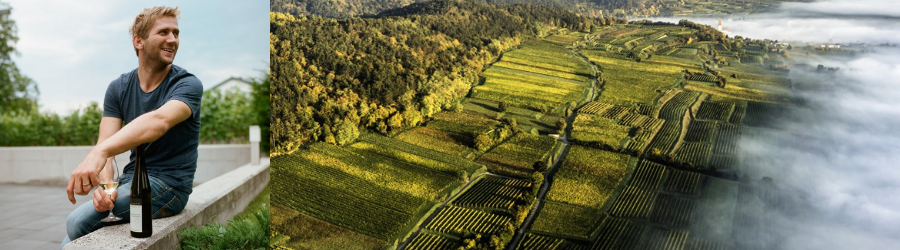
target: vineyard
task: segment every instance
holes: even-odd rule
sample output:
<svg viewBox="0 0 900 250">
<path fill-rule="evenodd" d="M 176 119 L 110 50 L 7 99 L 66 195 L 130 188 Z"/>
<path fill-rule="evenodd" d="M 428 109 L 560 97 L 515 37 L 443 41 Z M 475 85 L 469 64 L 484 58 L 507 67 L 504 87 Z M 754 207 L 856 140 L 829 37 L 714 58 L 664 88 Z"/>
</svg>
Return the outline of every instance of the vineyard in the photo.
<svg viewBox="0 0 900 250">
<path fill-rule="evenodd" d="M 598 209 L 602 207 L 624 177 L 631 158 L 626 155 L 585 147 L 573 145 L 569 149 L 555 177 L 546 199 L 554 201 L 577 205 Z"/>
<path fill-rule="evenodd" d="M 413 219 L 413 214 L 418 207 L 426 204 L 427 200 L 414 197 L 366 183 L 361 183 L 366 190 L 346 190 L 336 185 L 330 186 L 326 183 L 317 180 L 320 176 L 330 174 L 313 171 L 293 168 L 296 164 L 302 167 L 307 164 L 283 156 L 272 160 L 271 178 L 285 182 L 273 181 L 271 185 L 273 193 L 272 202 L 314 217 L 387 242 L 398 236 Z M 385 197 L 391 197 L 395 199 L 388 203 Z M 336 181 L 349 181 L 352 179 L 344 178 Z M 295 180 L 288 184 L 287 180 Z M 317 179 L 312 179 L 306 176 L 311 176 Z"/>
<path fill-rule="evenodd" d="M 588 50 L 581 52 L 593 62 L 598 65 L 603 72 L 603 90 L 600 96 L 599 101 L 615 104 L 625 104 L 640 103 L 651 104 L 656 99 L 658 94 L 656 90 L 662 87 L 670 85 L 678 78 L 679 74 L 683 69 L 675 66 L 650 62 L 646 63 L 638 63 L 628 59 L 619 59 L 609 56 L 608 52 Z"/>
<path fill-rule="evenodd" d="M 735 107 L 734 103 L 726 103 L 720 102 L 704 101 L 701 106 L 697 115 L 697 119 L 710 120 L 715 120 L 724 122 L 728 122 L 731 115 L 734 110 L 735 112 Z"/>
<path fill-rule="evenodd" d="M 532 225 L 516 249 L 733 249 L 730 218 L 753 218 L 753 214 L 741 214 L 734 206 L 738 194 L 736 182 L 708 176 L 703 173 L 739 173 L 739 142 L 741 137 L 758 135 L 741 133 L 744 124 L 771 128 L 772 117 L 788 113 L 778 109 L 785 99 L 783 93 L 762 91 L 759 85 L 773 86 L 788 83 L 784 77 L 760 75 L 761 70 L 743 71 L 748 65 L 725 68 L 733 84 L 724 88 L 708 85 L 719 79 L 713 74 L 692 74 L 680 85 L 674 84 L 683 70 L 703 71 L 701 59 L 711 50 L 730 55 L 729 48 L 717 42 L 702 42 L 676 48 L 668 44 L 672 37 L 688 34 L 671 31 L 654 31 L 652 27 L 640 26 L 642 30 L 628 28 L 606 29 L 593 38 L 594 49 L 580 51 L 601 69 L 603 88 L 598 99 L 578 108 L 569 138 L 576 144 L 570 147 L 553 179 L 549 192 Z M 597 162 L 601 166 L 622 166 L 619 178 L 601 181 L 590 174 L 573 170 L 597 169 L 587 162 Z M 665 54 L 642 61 L 630 56 L 639 53 Z M 615 152 L 632 154 L 639 159 L 607 157 Z M 599 155 L 601 159 L 590 161 L 592 155 Z M 715 224 L 716 219 L 727 223 Z"/>
<path fill-rule="evenodd" d="M 631 127 L 621 125 L 615 120 L 598 116 L 586 114 L 580 114 L 575 119 L 572 126 L 571 136 L 573 140 L 577 144 L 615 151 L 621 151 L 624 145 L 629 138 Z"/>
<path fill-rule="evenodd" d="M 451 240 L 445 237 L 423 232 L 416 235 L 405 249 L 414 250 L 454 250 L 458 248 L 459 243 Z"/>
<path fill-rule="evenodd" d="M 573 249 L 577 248 L 562 239 L 550 237 L 542 236 L 537 234 L 531 233 L 527 233 L 524 237 L 523 242 L 515 249 L 520 250 L 556 250 Z"/>
<path fill-rule="evenodd" d="M 474 145 L 474 138 L 466 135 L 437 129 L 428 127 L 417 127 L 394 136 L 394 138 L 401 141 L 409 143 L 416 146 L 432 150 L 451 155 L 461 156 L 471 148 L 466 145 Z"/>
<path fill-rule="evenodd" d="M 696 171 L 708 171 L 708 162 L 712 152 L 712 145 L 709 143 L 685 142 L 675 151 L 674 160 L 676 163 L 680 163 L 685 167 L 689 168 Z"/>
<path fill-rule="evenodd" d="M 485 133 L 493 129 L 500 124 L 500 122 L 477 113 L 473 112 L 464 111 L 462 112 L 442 112 L 435 114 L 430 121 L 426 123 L 426 127 L 453 133 L 467 135 L 473 138 L 477 135 Z"/>
<path fill-rule="evenodd" d="M 325 225 L 346 237 L 333 239 L 375 249 L 454 249 L 483 248 L 490 242 L 503 249 L 727 249 L 748 245 L 735 238 L 759 235 L 766 227 L 754 227 L 755 215 L 739 208 L 780 202 L 777 192 L 752 186 L 760 181 L 742 179 L 740 138 L 761 136 L 758 128 L 778 128 L 777 120 L 792 113 L 783 105 L 792 99 L 786 74 L 766 75 L 762 64 L 785 62 L 780 56 L 752 46 L 744 64 L 737 57 L 748 53 L 728 44 L 698 38 L 703 31 L 686 25 L 636 24 L 596 27 L 593 34 L 554 29 L 552 35 L 513 44 L 472 80 L 468 96 L 455 100 L 452 109 L 421 116 L 422 125 L 390 132 L 388 137 L 367 132 L 342 147 L 322 142 L 305 145 L 301 151 L 272 158 L 273 205 L 280 215 L 273 216 L 273 230 L 294 239 L 314 239 L 317 246 L 346 247 L 288 225 Z M 422 89 L 413 89 L 411 99 L 428 98 Z M 593 101 L 588 98 L 594 77 L 598 80 Z M 713 85 L 721 76 L 729 81 L 725 88 Z M 586 57 L 598 70 L 598 75 L 580 56 Z M 290 247 L 299 249 L 316 248 L 291 243 Z M 397 110 L 405 119 L 409 110 Z M 726 65 L 719 58 L 733 58 Z M 738 232 L 737 226 L 751 228 Z"/>
<path fill-rule="evenodd" d="M 588 239 L 592 232 L 598 225 L 603 217 L 599 210 L 586 207 L 551 201 L 543 204 L 530 230 L 543 233 L 562 236 L 570 238 Z"/>
<path fill-rule="evenodd" d="M 453 204 L 462 207 L 479 209 L 498 210 L 512 214 L 514 206 L 525 202 L 525 196 L 531 187 L 532 183 L 522 180 L 493 176 L 485 176 L 478 179 L 476 183 L 469 189 L 464 192 L 460 197 L 453 201 Z"/>
<path fill-rule="evenodd" d="M 538 41 L 528 41 L 515 50 L 505 53 L 500 60 L 483 72 L 484 84 L 475 87 L 472 91 L 471 97 L 505 103 L 511 105 L 544 112 L 550 111 L 570 101 L 580 101 L 586 90 L 593 75 L 589 67 L 579 58 L 573 55 L 569 51 L 549 43 Z"/>
<path fill-rule="evenodd" d="M 505 216 L 498 215 L 476 210 L 452 206 L 446 206 L 438 212 L 434 220 L 427 224 L 424 229 L 447 234 L 453 234 L 460 235 L 466 233 L 479 233 L 490 234 L 497 233 L 513 226 L 510 218 Z"/>
<path fill-rule="evenodd" d="M 526 133 L 517 133 L 506 141 L 487 152 L 477 159 L 477 162 L 486 165 L 491 172 L 523 177 L 528 175 L 534 168 L 536 162 L 548 162 L 548 158 L 551 151 L 558 142 L 554 138 L 547 136 L 543 136 Z"/>
</svg>

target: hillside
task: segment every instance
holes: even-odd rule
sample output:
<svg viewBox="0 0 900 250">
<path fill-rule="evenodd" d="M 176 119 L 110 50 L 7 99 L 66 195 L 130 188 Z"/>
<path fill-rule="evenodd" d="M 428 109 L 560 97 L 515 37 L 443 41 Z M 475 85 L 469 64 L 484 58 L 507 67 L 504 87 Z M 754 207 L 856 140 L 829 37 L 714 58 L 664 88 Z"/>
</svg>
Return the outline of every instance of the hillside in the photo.
<svg viewBox="0 0 900 250">
<path fill-rule="evenodd" d="M 483 2 L 502 5 L 527 4 L 561 8 L 581 14 L 595 17 L 606 16 L 624 17 L 629 16 L 672 16 L 695 15 L 714 15 L 718 16 L 764 12 L 776 7 L 780 2 L 795 2 L 808 0 L 648 0 L 475 0 Z M 425 2 L 431 0 L 270 0 L 272 11 L 300 15 L 317 15 L 327 17 L 369 16 L 378 14 L 384 11 L 399 8 L 418 2 Z"/>
<path fill-rule="evenodd" d="M 370 131 L 388 135 L 418 125 L 437 112 L 462 108 L 461 98 L 468 94 L 471 87 L 479 82 L 479 72 L 503 51 L 517 45 L 525 38 L 546 34 L 551 27 L 589 31 L 621 20 L 580 17 L 570 12 L 545 7 L 525 6 L 497 6 L 483 3 L 440 0 L 412 5 L 391 12 L 388 17 L 333 19 L 272 13 L 270 30 L 272 87 L 271 91 L 273 155 L 293 152 L 305 145 L 318 141 L 342 145 L 352 142 L 361 132 Z"/>
</svg>

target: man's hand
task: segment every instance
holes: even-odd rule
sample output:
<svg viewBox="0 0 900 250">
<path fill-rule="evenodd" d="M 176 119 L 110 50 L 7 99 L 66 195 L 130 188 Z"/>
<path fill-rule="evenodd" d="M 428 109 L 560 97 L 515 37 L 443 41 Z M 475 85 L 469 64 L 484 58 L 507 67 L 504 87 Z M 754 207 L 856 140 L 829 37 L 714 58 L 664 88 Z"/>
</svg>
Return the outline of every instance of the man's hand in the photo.
<svg viewBox="0 0 900 250">
<path fill-rule="evenodd" d="M 94 193 L 93 198 L 93 204 L 97 212 L 104 212 L 113 209 L 114 205 L 113 200 L 114 202 L 117 196 L 117 191 L 113 191 L 112 195 L 108 195 L 105 191 L 100 188 L 97 188 Z"/>
<path fill-rule="evenodd" d="M 92 150 L 73 172 L 70 177 L 67 187 L 67 194 L 70 201 L 74 204 L 77 203 L 73 194 L 87 195 L 93 187 L 100 184 L 99 177 L 99 173 L 100 171 L 106 163 L 107 158 L 96 153 Z"/>
</svg>

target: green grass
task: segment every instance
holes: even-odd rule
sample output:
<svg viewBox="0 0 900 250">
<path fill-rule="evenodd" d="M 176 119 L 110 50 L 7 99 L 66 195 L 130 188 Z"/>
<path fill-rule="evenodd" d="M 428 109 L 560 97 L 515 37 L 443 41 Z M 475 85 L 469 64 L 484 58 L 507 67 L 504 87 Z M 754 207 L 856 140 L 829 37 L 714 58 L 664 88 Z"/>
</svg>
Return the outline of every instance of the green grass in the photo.
<svg viewBox="0 0 900 250">
<path fill-rule="evenodd" d="M 508 111 L 502 112 L 499 108 L 499 102 L 475 98 L 467 98 L 464 104 L 465 110 L 480 113 L 488 117 L 500 117 L 504 118 L 515 119 L 519 127 L 524 131 L 531 131 L 532 128 L 536 128 L 540 132 L 544 134 L 558 133 L 556 124 L 561 118 L 562 109 L 556 109 L 560 112 L 553 112 L 543 113 L 529 109 L 514 107 L 508 107 Z"/>
<path fill-rule="evenodd" d="M 177 234 L 181 239 L 180 249 L 190 250 L 201 249 L 266 249 L 269 245 L 270 207 L 265 203 L 258 203 L 254 206 L 248 207 L 247 211 L 229 220 L 227 225 L 223 225 L 219 223 L 208 224 L 204 226 L 196 228 L 187 228 Z"/>
</svg>

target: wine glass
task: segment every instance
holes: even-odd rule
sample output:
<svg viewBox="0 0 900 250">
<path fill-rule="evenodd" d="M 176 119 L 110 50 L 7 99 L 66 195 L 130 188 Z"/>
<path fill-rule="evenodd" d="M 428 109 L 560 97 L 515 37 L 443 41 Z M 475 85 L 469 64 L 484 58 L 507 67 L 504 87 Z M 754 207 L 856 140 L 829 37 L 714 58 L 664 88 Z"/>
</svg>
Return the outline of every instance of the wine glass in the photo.
<svg viewBox="0 0 900 250">
<path fill-rule="evenodd" d="M 113 159 L 107 161 L 107 167 L 111 167 L 111 169 L 103 169 L 100 174 L 99 178 L 101 182 L 99 186 L 105 191 L 110 198 L 112 193 L 118 187 L 119 172 L 117 164 L 114 157 Z M 105 222 L 113 222 L 122 220 L 122 218 L 115 216 L 111 208 L 108 216 L 100 221 Z"/>
</svg>

